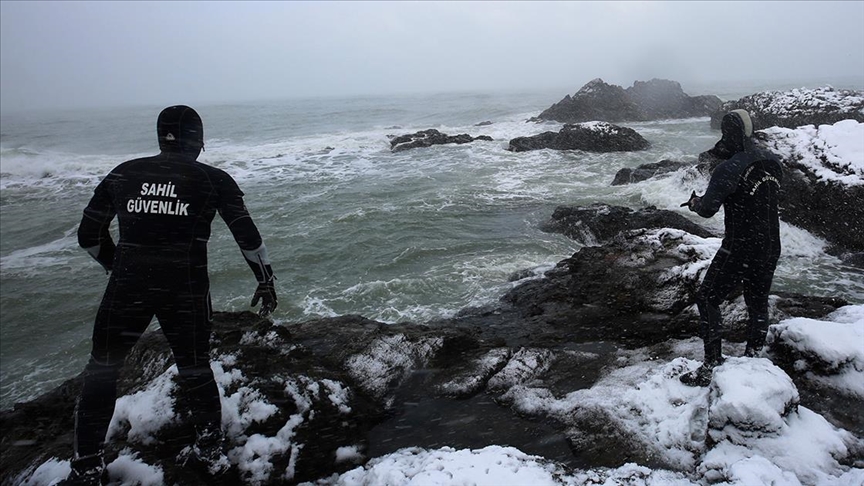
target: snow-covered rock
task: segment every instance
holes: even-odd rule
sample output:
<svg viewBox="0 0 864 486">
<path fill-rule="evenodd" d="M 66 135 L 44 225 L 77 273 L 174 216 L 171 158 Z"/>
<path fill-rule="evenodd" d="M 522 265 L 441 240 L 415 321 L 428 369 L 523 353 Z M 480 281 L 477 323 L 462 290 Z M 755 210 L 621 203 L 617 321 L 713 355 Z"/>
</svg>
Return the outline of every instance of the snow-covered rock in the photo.
<svg viewBox="0 0 864 486">
<path fill-rule="evenodd" d="M 806 125 L 794 129 L 778 127 L 772 127 L 762 130 L 760 137 L 762 144 L 780 156 L 788 165 L 799 166 L 804 170 L 813 175 L 818 182 L 832 182 L 847 186 L 864 186 L 864 123 L 852 119 L 839 121 L 833 124 L 813 125 Z"/>
<path fill-rule="evenodd" d="M 781 369 L 773 365 L 768 359 L 758 358 L 728 358 L 723 365 L 715 369 L 710 388 L 709 401 L 709 435 L 715 442 L 728 441 L 734 444 L 745 444 L 754 438 L 777 435 L 783 427 L 789 414 L 797 411 L 799 394 L 791 378 Z"/>
<path fill-rule="evenodd" d="M 864 305 L 855 305 L 842 308 L 822 320 L 799 317 L 788 319 L 770 327 L 767 340 L 773 352 L 782 356 L 809 379 L 825 387 L 864 399 Z"/>
<path fill-rule="evenodd" d="M 726 113 L 736 109 L 745 109 L 750 113 L 754 126 L 754 131 L 772 127 L 796 128 L 805 125 L 814 125 L 833 124 L 841 120 L 851 119 L 864 123 L 864 93 L 853 90 L 842 90 L 827 86 L 816 88 L 802 88 L 785 91 L 766 91 L 747 96 L 738 100 L 726 102 L 711 115 L 711 127 L 719 129 L 722 118 Z"/>
</svg>

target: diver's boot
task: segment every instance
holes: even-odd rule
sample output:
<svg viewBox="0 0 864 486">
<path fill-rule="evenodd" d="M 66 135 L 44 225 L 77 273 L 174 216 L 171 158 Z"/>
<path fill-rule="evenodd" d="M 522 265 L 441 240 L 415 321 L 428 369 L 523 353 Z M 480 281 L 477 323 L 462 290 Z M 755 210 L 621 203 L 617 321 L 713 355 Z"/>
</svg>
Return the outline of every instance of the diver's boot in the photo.
<svg viewBox="0 0 864 486">
<path fill-rule="evenodd" d="M 103 484 L 103 475 L 105 471 L 105 465 L 101 453 L 80 457 L 72 460 L 70 465 L 72 470 L 68 477 L 56 484 L 64 486 L 98 486 Z"/>
<path fill-rule="evenodd" d="M 721 341 L 718 339 L 710 343 L 705 343 L 705 359 L 702 365 L 695 370 L 680 376 L 679 379 L 682 383 L 688 386 L 701 387 L 708 386 L 711 382 L 713 374 L 714 368 L 720 365 L 724 362 L 721 351 Z"/>
<path fill-rule="evenodd" d="M 754 358 L 759 357 L 763 351 L 761 346 L 757 348 L 752 346 L 748 343 L 745 349 L 743 357 Z"/>
<path fill-rule="evenodd" d="M 744 354 L 745 357 L 758 357 L 762 354 L 766 340 L 766 332 L 760 328 L 753 330 L 751 330 L 749 338 L 747 342 Z"/>
<path fill-rule="evenodd" d="M 213 427 L 206 427 L 197 433 L 197 437 L 193 445 L 184 448 L 177 457 L 177 463 L 182 466 L 189 466 L 199 470 L 208 476 L 217 477 L 226 472 L 230 467 L 230 463 L 227 457 L 224 439 L 221 429 Z"/>
<path fill-rule="evenodd" d="M 709 385 L 712 379 L 714 366 L 710 366 L 704 364 L 695 370 L 680 376 L 679 379 L 682 383 L 688 386 L 699 387 L 704 387 Z"/>
<path fill-rule="evenodd" d="M 197 438 L 193 447 L 194 454 L 200 462 L 207 466 L 208 472 L 212 475 L 218 475 L 224 472 L 229 468 L 230 464 L 226 454 L 226 449 L 223 435 L 221 430 L 217 428 L 207 428 L 198 434 Z"/>
</svg>

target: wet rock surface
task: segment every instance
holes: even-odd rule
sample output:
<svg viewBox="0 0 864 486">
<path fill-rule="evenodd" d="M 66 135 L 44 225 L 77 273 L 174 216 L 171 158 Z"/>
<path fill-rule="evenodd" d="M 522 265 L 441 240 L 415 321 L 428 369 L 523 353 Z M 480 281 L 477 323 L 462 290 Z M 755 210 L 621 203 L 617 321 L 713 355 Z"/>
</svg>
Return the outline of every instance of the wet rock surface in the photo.
<svg viewBox="0 0 864 486">
<path fill-rule="evenodd" d="M 606 242 L 619 233 L 626 230 L 656 228 L 676 228 L 704 238 L 718 236 L 676 212 L 658 209 L 652 206 L 636 210 L 625 207 L 596 203 L 589 206 L 558 206 L 548 220 L 539 227 L 542 231 L 553 233 L 559 233 L 586 245 Z"/>
<path fill-rule="evenodd" d="M 415 148 L 429 147 L 433 145 L 450 144 L 463 144 L 472 142 L 478 140 L 492 141 L 491 137 L 484 135 L 474 137 L 468 134 L 449 135 L 440 132 L 434 128 L 409 134 L 393 137 L 390 142 L 391 146 L 391 151 L 398 152 Z"/>
<path fill-rule="evenodd" d="M 567 124 L 558 132 L 548 131 L 534 136 L 518 137 L 510 140 L 508 150 L 514 152 L 520 152 L 544 149 L 567 150 L 580 150 L 600 153 L 643 150 L 649 147 L 650 143 L 635 130 L 603 122 L 591 122 L 573 125 Z"/>
<path fill-rule="evenodd" d="M 615 175 L 611 184 L 612 186 L 623 185 L 640 182 L 662 174 L 675 171 L 693 165 L 688 163 L 669 160 L 663 160 L 656 163 L 643 164 L 634 169 L 628 168 L 622 168 Z"/>
</svg>

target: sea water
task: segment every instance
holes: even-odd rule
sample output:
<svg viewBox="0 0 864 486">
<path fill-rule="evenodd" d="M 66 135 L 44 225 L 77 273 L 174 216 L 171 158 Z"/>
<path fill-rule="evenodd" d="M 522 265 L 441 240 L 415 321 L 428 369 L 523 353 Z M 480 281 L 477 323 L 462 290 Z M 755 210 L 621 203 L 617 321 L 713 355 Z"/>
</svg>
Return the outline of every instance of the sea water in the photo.
<svg viewBox="0 0 864 486">
<path fill-rule="evenodd" d="M 204 121 L 206 150 L 198 159 L 229 172 L 246 194 L 246 204 L 265 240 L 276 273 L 279 302 L 273 321 L 284 323 L 355 313 L 386 323 L 419 322 L 451 316 L 463 308 L 492 303 L 514 285 L 508 277 L 527 268 L 539 273 L 581 248 L 576 241 L 537 229 L 559 205 L 585 205 L 597 202 L 640 208 L 650 205 L 680 212 L 717 231 L 722 230 L 722 213 L 707 221 L 678 208 L 693 189 L 704 190 L 705 182 L 678 172 L 633 185 L 610 186 L 618 169 L 664 160 L 692 161 L 716 142 L 720 133 L 710 129 L 708 117 L 628 124 L 651 142 L 651 149 L 637 152 L 604 154 L 547 150 L 519 153 L 506 151 L 509 139 L 561 128 L 561 124 L 525 122 L 568 93 L 566 92 L 455 93 L 388 97 L 319 98 L 194 106 Z M 0 181 L 0 409 L 32 398 L 80 372 L 88 357 L 93 322 L 108 276 L 77 244 L 76 229 L 96 184 L 119 162 L 157 153 L 155 122 L 162 105 L 122 108 L 6 114 L 2 118 Z M 772 288 L 864 302 L 863 273 L 824 253 L 825 242 L 786 224 L 782 229 L 784 252 Z M 216 311 L 246 311 L 256 284 L 225 224 L 216 216 L 209 248 L 212 299 Z M 431 128 L 450 134 L 488 135 L 494 140 L 391 152 L 388 138 Z M 704 91 L 732 99 L 758 91 L 740 88 L 740 92 Z"/>
</svg>

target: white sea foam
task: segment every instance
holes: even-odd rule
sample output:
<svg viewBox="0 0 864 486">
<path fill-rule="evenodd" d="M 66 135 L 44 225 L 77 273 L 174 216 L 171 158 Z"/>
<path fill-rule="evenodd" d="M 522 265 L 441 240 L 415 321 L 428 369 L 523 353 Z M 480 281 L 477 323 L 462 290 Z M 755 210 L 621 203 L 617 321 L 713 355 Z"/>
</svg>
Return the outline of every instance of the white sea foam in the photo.
<svg viewBox="0 0 864 486">
<path fill-rule="evenodd" d="M 126 158 L 107 155 L 84 155 L 24 148 L 8 149 L 4 147 L 0 153 L 0 189 L 5 191 L 20 188 L 41 188 L 67 187 L 75 185 L 95 187 L 96 183 L 116 165 L 125 160 L 143 155 L 131 155 Z"/>
<path fill-rule="evenodd" d="M 36 277 L 47 272 L 62 270 L 71 267 L 80 268 L 89 257 L 81 252 L 74 232 L 76 228 L 66 231 L 64 237 L 42 244 L 13 251 L 0 258 L 0 267 L 6 275 L 12 275 Z"/>
</svg>

